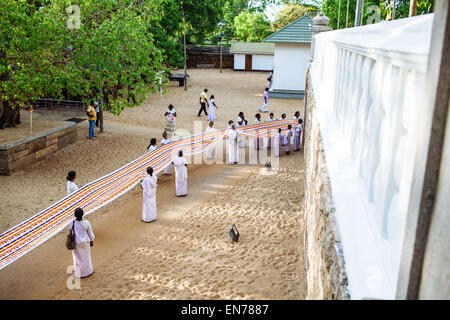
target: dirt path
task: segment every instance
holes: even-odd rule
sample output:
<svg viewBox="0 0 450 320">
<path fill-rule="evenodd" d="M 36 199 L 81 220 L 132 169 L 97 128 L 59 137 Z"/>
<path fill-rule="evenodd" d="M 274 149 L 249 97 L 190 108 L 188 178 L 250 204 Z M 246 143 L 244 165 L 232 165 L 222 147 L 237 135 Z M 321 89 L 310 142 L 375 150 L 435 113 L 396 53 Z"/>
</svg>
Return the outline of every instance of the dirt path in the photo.
<svg viewBox="0 0 450 320">
<path fill-rule="evenodd" d="M 151 224 L 140 223 L 141 190 L 137 187 L 118 200 L 89 216 L 96 235 L 96 240 L 92 252 L 95 274 L 81 281 L 81 290 L 68 290 L 65 285 L 69 275 L 65 271 L 72 262 L 71 255 L 64 247 L 66 232 L 61 233 L 0 272 L 0 299 L 225 299 L 303 299 L 303 273 L 301 228 L 302 172 L 303 165 L 300 153 L 281 158 L 281 168 L 277 174 L 272 176 L 260 175 L 258 167 L 224 165 L 200 166 L 190 171 L 188 197 L 178 198 L 174 196 L 173 177 L 161 177 L 157 195 L 159 216 L 157 221 Z M 232 244 L 227 233 L 231 224 L 236 222 L 242 235 L 239 244 Z M 255 193 L 267 195 L 261 200 L 261 196 L 252 197 Z"/>
</svg>

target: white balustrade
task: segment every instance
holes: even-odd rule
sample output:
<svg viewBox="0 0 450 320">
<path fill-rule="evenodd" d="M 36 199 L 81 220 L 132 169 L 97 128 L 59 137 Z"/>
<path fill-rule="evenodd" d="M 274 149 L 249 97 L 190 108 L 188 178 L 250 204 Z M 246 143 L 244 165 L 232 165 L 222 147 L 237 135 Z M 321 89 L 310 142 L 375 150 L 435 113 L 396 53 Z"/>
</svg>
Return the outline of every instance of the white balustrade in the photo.
<svg viewBox="0 0 450 320">
<path fill-rule="evenodd" d="M 315 51 L 310 73 L 316 106 L 335 203 L 338 229 L 341 236 L 352 298 L 357 299 L 367 297 L 391 299 L 395 296 L 404 230 L 411 188 L 416 147 L 418 115 L 421 106 L 433 18 L 432 14 L 412 18 L 380 23 L 361 27 L 321 33 L 315 36 Z"/>
</svg>

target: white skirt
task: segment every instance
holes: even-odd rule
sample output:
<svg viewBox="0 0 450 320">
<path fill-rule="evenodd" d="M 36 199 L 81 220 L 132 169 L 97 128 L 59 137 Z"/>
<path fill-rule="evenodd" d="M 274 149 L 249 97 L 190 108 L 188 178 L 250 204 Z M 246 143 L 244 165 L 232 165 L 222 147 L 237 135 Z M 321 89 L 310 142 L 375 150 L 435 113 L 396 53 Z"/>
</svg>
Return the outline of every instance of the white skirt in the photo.
<svg viewBox="0 0 450 320">
<path fill-rule="evenodd" d="M 93 273 L 93 267 L 90 252 L 90 242 L 82 242 L 80 243 L 76 243 L 75 249 L 72 251 L 75 270 L 75 277 L 78 278 L 87 277 Z"/>
<path fill-rule="evenodd" d="M 176 179 L 176 196 L 182 196 L 187 195 L 187 179 Z"/>
<path fill-rule="evenodd" d="M 150 195 L 143 192 L 143 203 L 142 220 L 145 222 L 149 222 L 153 221 L 157 219 L 156 198 L 156 193 Z"/>
</svg>

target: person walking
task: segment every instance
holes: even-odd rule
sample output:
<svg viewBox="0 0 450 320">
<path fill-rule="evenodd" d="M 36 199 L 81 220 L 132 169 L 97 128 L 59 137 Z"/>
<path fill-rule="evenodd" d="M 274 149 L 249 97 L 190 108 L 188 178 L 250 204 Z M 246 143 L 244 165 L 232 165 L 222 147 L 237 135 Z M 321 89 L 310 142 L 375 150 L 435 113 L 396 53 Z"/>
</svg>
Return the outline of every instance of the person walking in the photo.
<svg viewBox="0 0 450 320">
<path fill-rule="evenodd" d="M 265 88 L 265 90 L 263 94 L 263 103 L 264 103 L 262 107 L 260 107 L 259 111 L 262 112 L 268 112 L 268 108 L 269 94 L 269 88 Z"/>
<path fill-rule="evenodd" d="M 69 231 L 72 230 L 72 232 L 75 236 L 75 247 L 72 251 L 76 278 L 82 278 L 87 277 L 94 273 L 92 261 L 90 251 L 90 247 L 93 246 L 93 241 L 95 237 L 90 224 L 89 221 L 83 220 L 84 213 L 82 208 L 77 208 L 74 213 L 75 219 L 70 223 L 68 227 Z"/>
<path fill-rule="evenodd" d="M 93 106 L 91 105 L 89 105 L 86 111 L 87 117 L 88 115 L 89 127 L 89 139 L 93 140 L 95 136 L 95 130 L 94 132 L 95 127 L 95 123 L 97 118 L 96 116 L 96 112 Z"/>
<path fill-rule="evenodd" d="M 167 116 L 167 121 L 165 131 L 171 134 L 172 136 L 172 134 L 177 135 L 175 134 L 176 128 L 176 119 L 177 113 L 172 104 L 170 104 L 164 115 Z"/>
<path fill-rule="evenodd" d="M 208 90 L 206 87 L 203 92 L 200 95 L 200 100 L 199 98 L 200 104 L 200 109 L 198 113 L 199 118 L 201 116 L 201 112 L 204 111 L 205 115 L 209 115 L 208 114 L 206 110 L 206 107 L 207 103 L 209 108 L 209 106 L 207 94 Z"/>
<path fill-rule="evenodd" d="M 216 104 L 214 99 L 214 95 L 211 95 L 210 97 L 209 106 L 209 110 L 208 121 L 214 121 L 216 120 L 215 111 L 218 108 Z"/>
</svg>

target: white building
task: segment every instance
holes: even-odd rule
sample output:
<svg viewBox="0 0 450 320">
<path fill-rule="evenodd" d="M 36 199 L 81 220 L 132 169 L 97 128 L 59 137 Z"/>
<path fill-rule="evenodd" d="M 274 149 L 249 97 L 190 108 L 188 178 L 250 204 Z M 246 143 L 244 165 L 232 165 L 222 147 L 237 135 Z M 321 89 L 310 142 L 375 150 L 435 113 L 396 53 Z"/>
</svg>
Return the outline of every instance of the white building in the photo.
<svg viewBox="0 0 450 320">
<path fill-rule="evenodd" d="M 305 14 L 304 16 L 266 38 L 264 42 L 275 43 L 273 82 L 269 92 L 269 97 L 290 98 L 303 98 L 305 91 L 306 70 L 308 65 L 311 54 L 311 46 L 312 34 L 309 28 L 313 23 L 312 18 Z"/>
<path fill-rule="evenodd" d="M 230 51 L 234 56 L 234 71 L 272 71 L 274 64 L 274 51 L 275 45 L 272 43 L 241 42 L 240 42 L 233 42 L 231 46 Z"/>
</svg>

